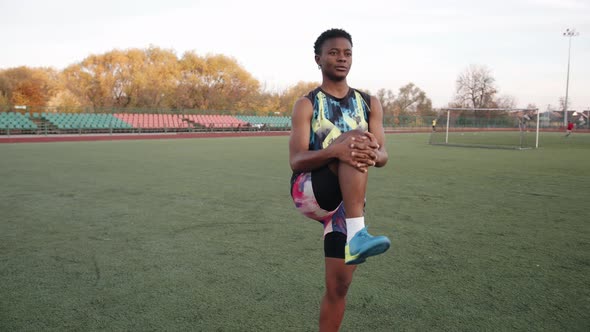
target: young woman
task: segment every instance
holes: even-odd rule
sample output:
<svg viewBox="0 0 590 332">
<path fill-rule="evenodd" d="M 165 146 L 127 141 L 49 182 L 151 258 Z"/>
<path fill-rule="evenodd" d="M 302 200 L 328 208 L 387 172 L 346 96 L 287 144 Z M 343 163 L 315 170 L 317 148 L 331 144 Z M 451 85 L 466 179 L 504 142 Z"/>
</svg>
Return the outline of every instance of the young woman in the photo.
<svg viewBox="0 0 590 332">
<path fill-rule="evenodd" d="M 315 60 L 322 74 L 322 85 L 296 101 L 292 116 L 292 129 L 289 143 L 290 163 L 293 173 L 291 180 L 291 193 L 297 209 L 306 216 L 322 223 L 324 228 L 324 240 L 326 289 L 320 309 L 320 331 L 338 331 L 345 312 L 346 296 L 356 265 L 362 263 L 369 257 L 384 253 L 390 246 L 390 240 L 384 236 L 370 236 L 365 226 L 364 215 L 365 197 L 369 168 L 384 166 L 388 160 L 382 123 L 383 111 L 378 99 L 348 86 L 346 79 L 352 64 L 352 38 L 345 30 L 331 29 L 322 33 L 315 42 Z"/>
</svg>

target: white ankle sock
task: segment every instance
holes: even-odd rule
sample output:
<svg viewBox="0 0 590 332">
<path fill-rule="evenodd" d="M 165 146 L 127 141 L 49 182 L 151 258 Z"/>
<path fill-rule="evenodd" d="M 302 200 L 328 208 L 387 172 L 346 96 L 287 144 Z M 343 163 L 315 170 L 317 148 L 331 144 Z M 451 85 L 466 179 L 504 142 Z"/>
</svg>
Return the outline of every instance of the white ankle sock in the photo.
<svg viewBox="0 0 590 332">
<path fill-rule="evenodd" d="M 347 244 L 351 240 L 354 235 L 363 228 L 365 227 L 365 225 L 364 216 L 362 217 L 350 218 L 346 218 L 347 236 Z"/>
</svg>

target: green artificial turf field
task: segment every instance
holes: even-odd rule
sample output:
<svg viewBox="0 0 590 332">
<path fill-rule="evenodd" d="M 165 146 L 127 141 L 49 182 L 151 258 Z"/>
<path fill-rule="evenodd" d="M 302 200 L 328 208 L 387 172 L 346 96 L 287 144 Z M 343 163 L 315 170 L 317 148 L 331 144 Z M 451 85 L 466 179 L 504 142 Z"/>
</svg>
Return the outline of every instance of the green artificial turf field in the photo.
<svg viewBox="0 0 590 332">
<path fill-rule="evenodd" d="M 323 288 L 322 226 L 298 214 L 290 200 L 287 137 L 235 138 L 23 144 L 0 144 L 0 331 L 180 331 L 315 331 Z M 565 140 L 562 134 L 542 133 L 540 149 L 523 151 L 457 148 L 428 145 L 428 134 L 387 135 L 390 162 L 384 169 L 371 169 L 366 217 L 370 232 L 391 237 L 392 249 L 360 266 L 350 290 L 342 331 L 558 331 L 586 331 L 590 329 L 590 203 L 590 135 L 575 134 Z"/>
</svg>

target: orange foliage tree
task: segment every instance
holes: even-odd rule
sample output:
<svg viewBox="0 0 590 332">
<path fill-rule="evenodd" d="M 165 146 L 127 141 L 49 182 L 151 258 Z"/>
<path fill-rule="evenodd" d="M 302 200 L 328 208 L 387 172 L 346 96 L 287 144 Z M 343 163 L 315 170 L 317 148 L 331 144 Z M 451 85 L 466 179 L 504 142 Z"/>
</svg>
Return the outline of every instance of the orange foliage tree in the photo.
<svg viewBox="0 0 590 332">
<path fill-rule="evenodd" d="M 243 113 L 264 115 L 277 114 L 290 116 L 295 101 L 321 84 L 317 82 L 299 82 L 281 91 L 266 91 L 257 79 L 240 65 L 236 59 L 218 54 L 198 55 L 193 51 L 185 52 L 180 58 L 171 50 L 151 46 L 144 49 L 113 50 L 103 54 L 91 55 L 59 72 L 53 69 L 22 67 L 0 70 L 0 106 L 22 105 L 44 107 L 48 106 L 58 110 L 90 108 L 167 109 L 192 109 L 232 113 Z M 422 90 L 411 83 L 399 89 L 397 97 L 389 90 L 380 89 L 377 94 L 386 114 L 395 115 L 414 112 L 423 115 L 431 113 L 431 101 Z"/>
<path fill-rule="evenodd" d="M 23 66 L 4 70 L 0 70 L 0 101 L 6 105 L 44 106 L 47 101 L 56 90 L 58 79 L 58 74 L 55 70 L 48 68 L 30 68 Z"/>
</svg>

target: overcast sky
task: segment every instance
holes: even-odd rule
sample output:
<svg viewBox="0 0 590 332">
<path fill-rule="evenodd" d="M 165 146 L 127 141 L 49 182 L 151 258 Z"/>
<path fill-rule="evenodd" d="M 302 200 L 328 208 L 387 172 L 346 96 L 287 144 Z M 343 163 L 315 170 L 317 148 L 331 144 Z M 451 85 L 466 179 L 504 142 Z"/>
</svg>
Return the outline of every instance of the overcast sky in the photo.
<svg viewBox="0 0 590 332">
<path fill-rule="evenodd" d="M 569 90 L 570 109 L 590 109 L 590 0 L 497 0 L 493 1 L 463 0 L 395 0 L 335 1 L 329 0 L 273 1 L 195 0 L 137 1 L 115 0 L 88 1 L 80 0 L 0 0 L 0 69 L 19 66 L 64 68 L 82 60 L 90 54 L 100 54 L 114 49 L 145 48 L 151 45 L 173 50 L 180 57 L 186 50 L 193 50 L 200 54 L 219 53 L 234 57 L 240 64 L 270 90 L 282 89 L 301 81 L 319 81 L 321 77 L 313 59 L 313 42 L 322 31 L 334 27 L 343 28 L 352 34 L 354 46 L 354 63 L 348 81 L 351 86 L 376 92 L 380 87 L 396 91 L 408 82 L 413 82 L 428 94 L 435 107 L 443 107 L 454 98 L 456 77 L 471 64 L 488 66 L 495 78 L 500 95 L 513 95 L 521 108 L 532 102 L 544 111 L 549 103 L 556 106 L 560 97 L 565 96 L 569 39 L 562 35 L 566 28 L 575 28 L 581 35 L 572 38 Z"/>
</svg>

